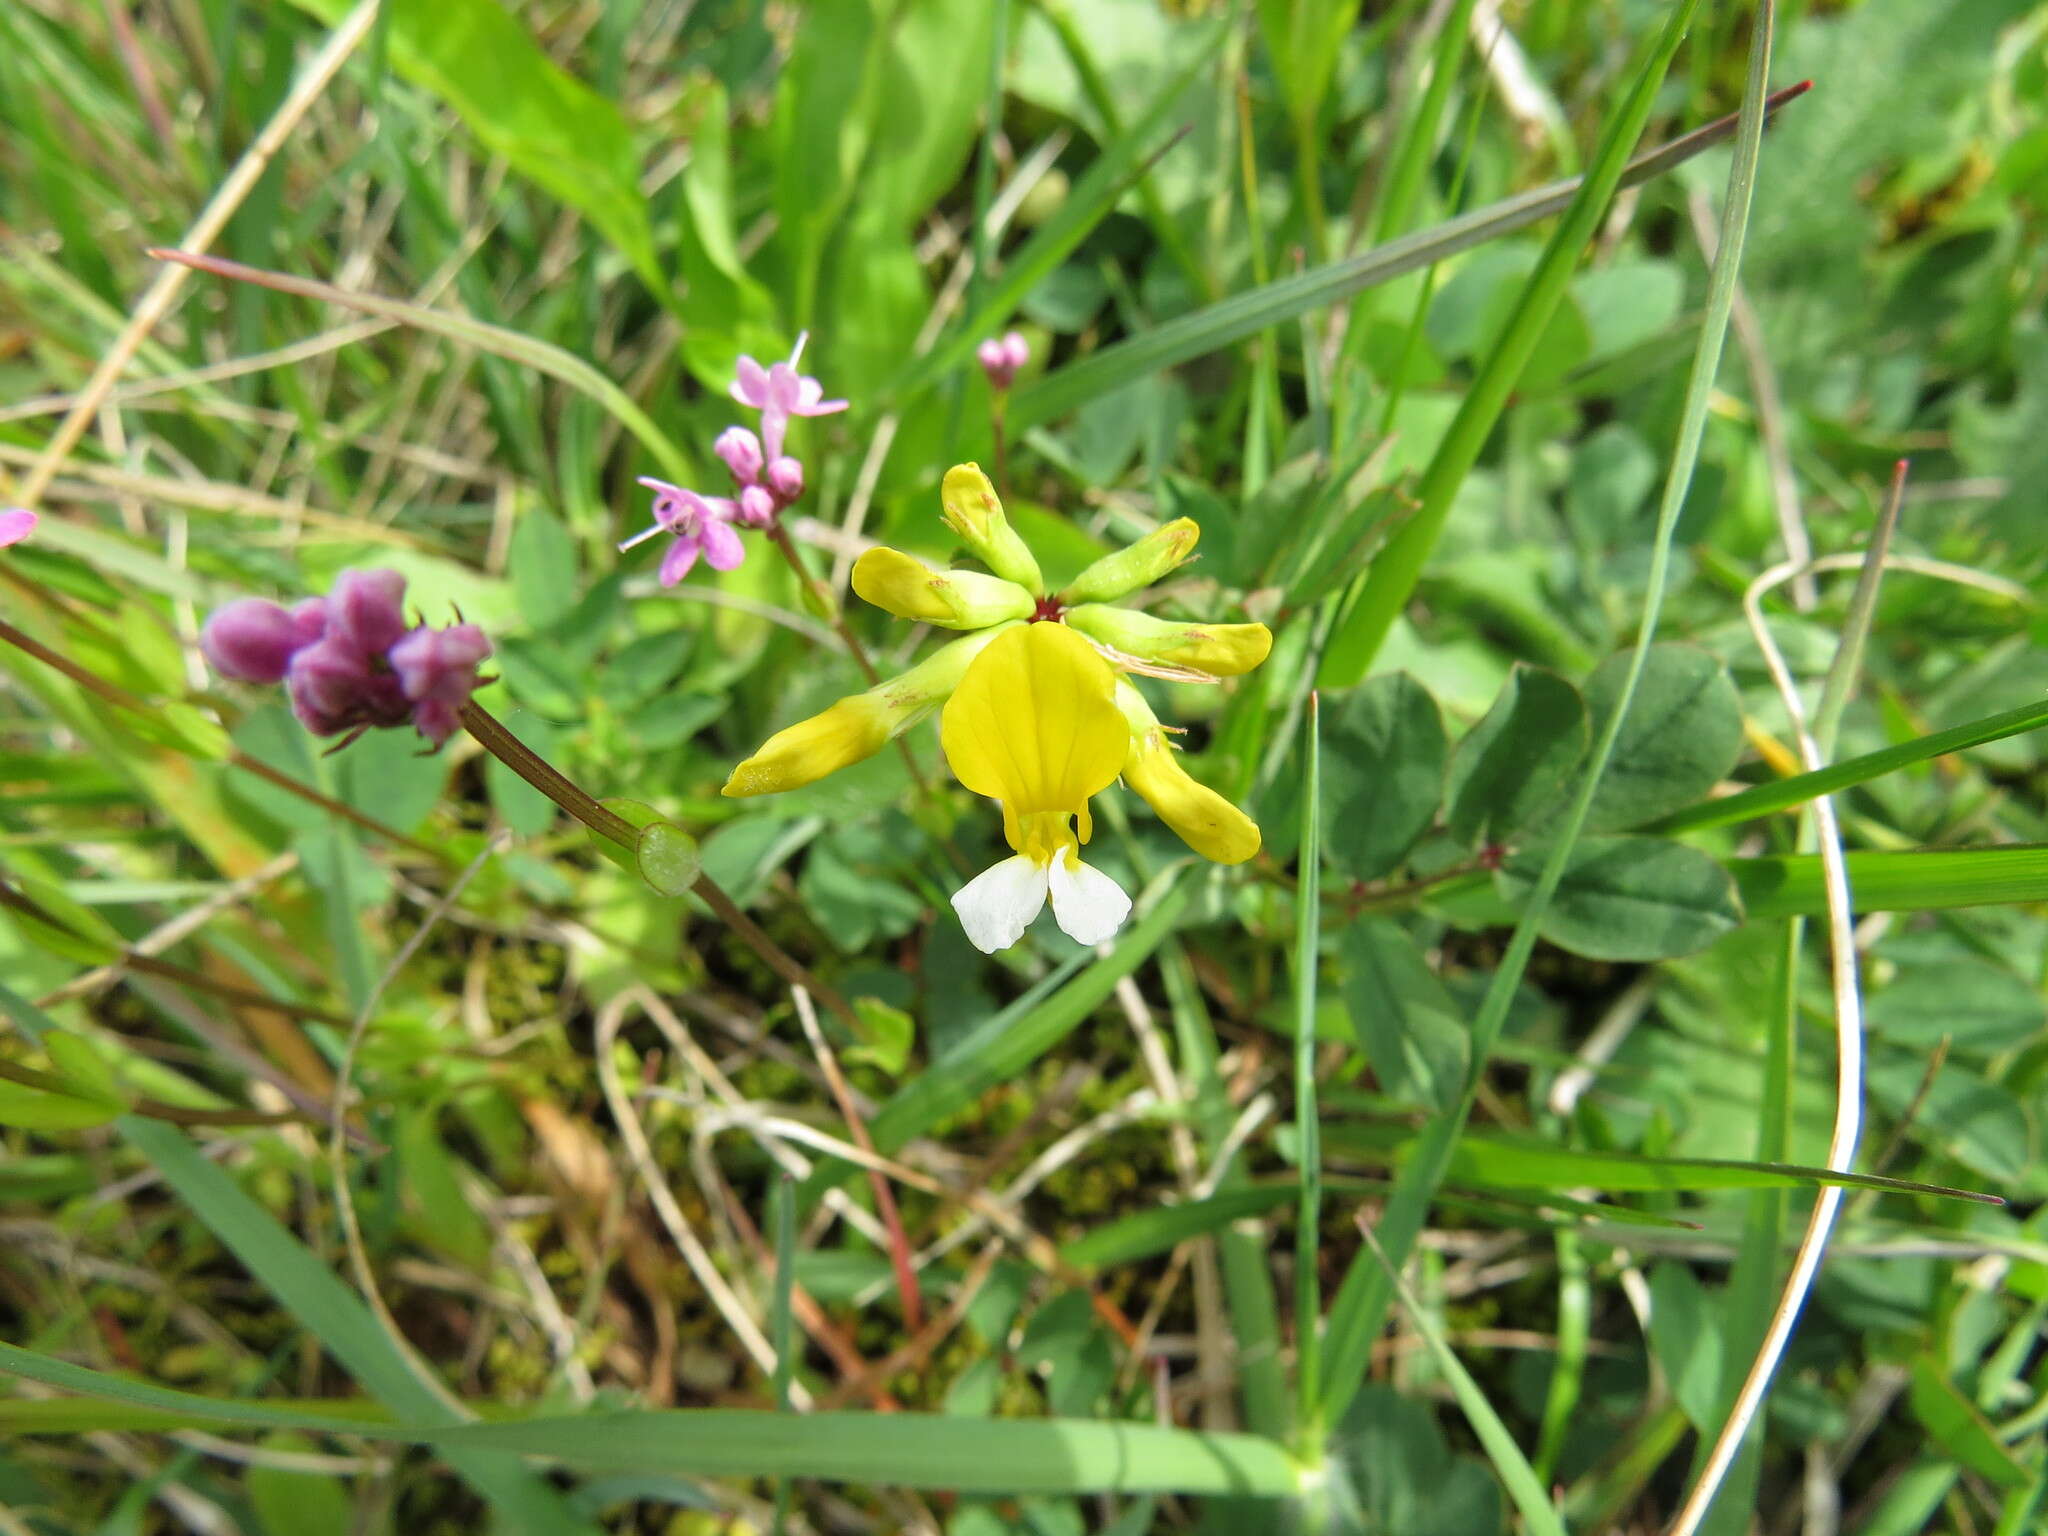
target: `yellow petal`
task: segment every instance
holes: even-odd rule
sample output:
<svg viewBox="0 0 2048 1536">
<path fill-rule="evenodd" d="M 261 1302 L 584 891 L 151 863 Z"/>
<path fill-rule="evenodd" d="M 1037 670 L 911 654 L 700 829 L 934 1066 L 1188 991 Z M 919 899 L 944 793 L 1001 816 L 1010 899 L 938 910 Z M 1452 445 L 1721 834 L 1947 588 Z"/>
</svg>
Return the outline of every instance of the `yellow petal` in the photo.
<svg viewBox="0 0 2048 1536">
<path fill-rule="evenodd" d="M 1198 855 L 1221 864 L 1238 864 L 1256 855 L 1262 843 L 1259 828 L 1243 811 L 1187 774 L 1162 732 L 1155 730 L 1133 738 L 1123 774 L 1126 783 L 1147 801 L 1163 821 Z"/>
<path fill-rule="evenodd" d="M 975 659 L 942 711 L 941 742 L 954 773 L 969 790 L 1002 801 L 1007 816 L 1084 810 L 1087 799 L 1114 781 L 1127 755 L 1131 732 L 1113 698 L 1114 673 L 1102 656 L 1081 636 L 1059 624 L 1046 622 L 1006 630 Z"/>
<path fill-rule="evenodd" d="M 843 698 L 825 711 L 776 733 L 732 772 L 721 793 L 729 797 L 748 797 L 796 789 L 869 757 L 891 738 L 889 714 L 869 693 Z"/>
<path fill-rule="evenodd" d="M 1235 676 L 1251 671 L 1265 660 L 1273 644 L 1271 634 L 1264 624 L 1198 624 L 1167 621 L 1133 610 L 1098 603 L 1069 608 L 1066 618 L 1074 627 L 1125 654 L 1143 660 L 1191 668 L 1217 676 Z"/>
<path fill-rule="evenodd" d="M 1133 544 L 1095 561 L 1064 590 L 1061 598 L 1068 606 L 1110 602 L 1155 582 L 1188 559 L 1200 537 L 1200 528 L 1192 519 L 1184 517 L 1169 522 Z"/>
<path fill-rule="evenodd" d="M 1033 555 L 1006 519 L 1001 503 L 990 481 L 976 464 L 970 463 L 953 466 L 942 479 L 941 494 L 943 520 L 975 556 L 983 561 L 997 576 L 1015 582 L 1036 597 L 1045 593 L 1043 578 Z"/>
<path fill-rule="evenodd" d="M 851 575 L 853 589 L 862 599 L 899 617 L 949 628 L 979 628 L 1030 615 L 1036 603 L 1030 593 L 1012 582 L 975 571 L 937 571 L 909 555 L 886 547 L 877 547 L 864 552 L 854 564 Z"/>
</svg>

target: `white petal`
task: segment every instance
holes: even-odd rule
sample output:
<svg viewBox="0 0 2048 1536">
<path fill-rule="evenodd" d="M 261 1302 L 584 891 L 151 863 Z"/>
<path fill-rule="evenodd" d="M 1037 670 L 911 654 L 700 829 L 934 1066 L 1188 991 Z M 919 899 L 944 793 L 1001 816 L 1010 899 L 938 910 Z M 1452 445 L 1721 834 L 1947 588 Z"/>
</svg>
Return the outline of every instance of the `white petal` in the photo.
<svg viewBox="0 0 2048 1536">
<path fill-rule="evenodd" d="M 1107 941 L 1121 927 L 1131 911 L 1132 901 L 1113 879 L 1084 863 L 1063 854 L 1054 858 L 1049 873 L 1049 888 L 1056 921 L 1062 930 L 1079 943 L 1092 946 Z"/>
<path fill-rule="evenodd" d="M 951 901 L 971 942 L 984 953 L 992 953 L 1016 943 L 1046 904 L 1048 882 L 1046 867 L 1029 858 L 1019 854 L 1000 862 L 981 873 L 955 894 Z"/>
</svg>

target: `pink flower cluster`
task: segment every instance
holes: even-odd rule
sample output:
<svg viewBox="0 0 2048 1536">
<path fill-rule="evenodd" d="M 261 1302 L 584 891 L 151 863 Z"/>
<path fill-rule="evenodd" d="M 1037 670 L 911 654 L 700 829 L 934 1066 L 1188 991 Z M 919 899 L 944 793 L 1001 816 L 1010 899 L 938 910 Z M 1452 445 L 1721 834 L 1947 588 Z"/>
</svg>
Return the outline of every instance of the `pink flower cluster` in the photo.
<svg viewBox="0 0 2048 1536">
<path fill-rule="evenodd" d="M 325 736 L 412 723 L 436 748 L 458 729 L 460 710 L 478 684 L 477 667 L 493 650 L 479 626 L 463 622 L 440 629 L 406 623 L 401 609 L 406 579 L 394 570 L 343 571 L 325 598 L 310 598 L 288 609 L 262 599 L 239 599 L 214 613 L 203 628 L 200 646 L 217 673 L 243 682 L 287 685 L 295 715 L 313 734 Z"/>
<path fill-rule="evenodd" d="M 654 492 L 654 526 L 621 543 L 621 552 L 664 532 L 675 538 L 659 568 L 660 584 L 674 586 L 686 576 L 701 555 L 714 570 L 730 571 L 745 559 L 738 527 L 765 528 L 803 493 L 805 481 L 802 463 L 783 451 L 790 418 L 819 416 L 847 410 L 847 400 L 825 400 L 820 382 L 796 371 L 808 335 L 800 335 L 789 360 L 764 367 L 748 355 L 739 358 L 731 394 L 737 402 L 761 411 L 761 433 L 736 425 L 721 433 L 713 447 L 733 477 L 734 497 L 708 496 L 657 478 L 643 477 L 638 483 Z"/>
</svg>

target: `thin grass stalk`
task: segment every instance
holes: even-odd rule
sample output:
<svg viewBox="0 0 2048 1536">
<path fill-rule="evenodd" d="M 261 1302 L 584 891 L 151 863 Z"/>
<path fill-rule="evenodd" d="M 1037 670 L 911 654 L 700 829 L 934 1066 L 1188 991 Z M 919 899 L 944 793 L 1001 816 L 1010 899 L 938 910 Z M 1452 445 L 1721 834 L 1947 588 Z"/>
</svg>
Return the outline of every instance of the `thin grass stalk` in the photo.
<svg viewBox="0 0 2048 1536">
<path fill-rule="evenodd" d="M 1634 698 L 1661 615 L 1677 524 L 1694 471 L 1725 338 L 1735 276 L 1744 243 L 1765 112 L 1763 77 L 1769 61 L 1753 54 L 1724 207 L 1723 240 L 1710 280 L 1705 318 L 1689 376 L 1679 436 L 1662 496 L 1648 574 L 1645 604 L 1622 687 L 1547 858 L 1473 1021 L 1466 1083 L 1457 1106 L 1432 1121 L 1398 1180 L 1377 1234 L 1395 1268 L 1405 1263 L 1426 1220 L 1430 1203 L 1445 1177 L 1457 1140 L 1477 1100 L 1485 1069 L 1537 941 L 1538 930 L 1559 884 Z M 1355 1393 L 1394 1294 L 1384 1276 L 1361 1254 L 1348 1273 L 1332 1312 L 1331 1371 L 1325 1394 L 1326 1421 L 1336 1422 Z M 1667 63 L 1691 13 L 1689 6 L 1674 12 L 1660 57 Z"/>
<path fill-rule="evenodd" d="M 1320 1367 L 1321 1292 L 1318 1270 L 1322 1200 L 1320 1128 L 1316 1081 L 1318 980 L 1321 927 L 1320 870 L 1319 697 L 1311 691 L 1304 731 L 1305 758 L 1296 915 L 1294 988 L 1296 1004 L 1294 1055 L 1295 1118 L 1300 1176 L 1296 1239 L 1297 1446 L 1301 1455 L 1312 1456 L 1322 1442 Z"/>
<path fill-rule="evenodd" d="M 1669 1531 L 1669 1536 L 1692 1536 L 1699 1528 L 1762 1406 L 1827 1248 L 1845 1191 L 1831 1184 L 1818 1192 L 1783 1290 L 1742 1386 L 1692 1489 Z M 1823 795 L 1811 802 L 1814 834 L 1824 871 L 1837 1043 L 1837 1102 L 1826 1167 L 1846 1172 L 1853 1164 L 1862 1124 L 1862 1001 L 1848 869 L 1832 797 Z M 1830 712 L 1825 722 L 1817 711 L 1814 723 L 1837 724 L 1872 620 L 1887 545 L 1902 502 L 1905 465 L 1900 463 L 1870 546 L 1865 576 L 1858 585 L 1844 635 L 1823 690 L 1822 707 Z M 1823 750 L 1808 722 L 1795 681 L 1764 621 L 1759 601 L 1765 590 L 1791 580 L 1803 567 L 1788 561 L 1762 574 L 1744 594 L 1744 611 L 1792 723 L 1801 758 L 1810 773 L 1824 768 Z M 1759 12 L 1760 28 L 1768 25 L 1769 2 Z"/>
</svg>

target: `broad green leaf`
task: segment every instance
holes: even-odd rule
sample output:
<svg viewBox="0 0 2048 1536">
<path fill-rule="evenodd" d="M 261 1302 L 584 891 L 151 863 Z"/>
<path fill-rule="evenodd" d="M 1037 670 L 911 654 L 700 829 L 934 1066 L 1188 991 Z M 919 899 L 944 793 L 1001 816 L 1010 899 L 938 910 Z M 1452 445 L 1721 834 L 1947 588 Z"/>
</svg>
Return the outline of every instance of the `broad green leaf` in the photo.
<svg viewBox="0 0 2048 1536">
<path fill-rule="evenodd" d="M 1996 1052 L 2021 1045 L 2040 1034 L 2045 1017 L 2040 991 L 2006 969 L 1978 959 L 1957 958 L 1943 963 L 1902 969 L 1894 979 L 1872 993 L 1866 1005 L 1866 1021 L 1872 1032 L 1898 1044 L 1931 1047 L 1946 1037 L 1958 1051 Z"/>
<path fill-rule="evenodd" d="M 582 594 L 576 544 L 565 524 L 545 506 L 529 506 L 517 516 L 509 548 L 508 571 L 522 617 L 530 630 L 545 630 L 574 610 Z"/>
<path fill-rule="evenodd" d="M 1677 1400 L 1696 1429 L 1707 1434 L 1717 1430 L 1723 1409 L 1720 1373 L 1723 1351 L 1720 1335 L 1722 1311 L 1690 1268 L 1682 1263 L 1667 1260 L 1658 1262 L 1651 1271 L 1650 1345 Z"/>
<path fill-rule="evenodd" d="M 1942 1067 L 1931 1083 L 1926 1082 L 1927 1053 L 1874 1042 L 1867 1061 L 1866 1081 L 1870 1098 L 1895 1118 L 1913 1110 L 1912 1137 L 1917 1144 L 1930 1148 L 2000 1188 L 2026 1193 L 2027 1181 L 2036 1177 L 2033 1149 L 2034 1129 L 2025 1105 L 2012 1091 L 1953 1060 Z"/>
<path fill-rule="evenodd" d="M 1374 879 L 1393 870 L 1432 823 L 1444 798 L 1448 744 L 1438 705 L 1430 693 L 1406 673 L 1376 676 L 1326 709 L 1324 731 L 1323 775 L 1327 787 L 1326 841 L 1333 863 L 1354 879 Z"/>
<path fill-rule="evenodd" d="M 1483 1464 L 1473 1457 L 1451 1454 L 1429 1406 L 1382 1383 L 1366 1383 L 1349 1402 L 1348 1411 L 1331 1438 L 1333 1511 L 1339 1518 L 1330 1531 L 1347 1536 L 1495 1536 L 1505 1525 L 1500 1490 Z M 1238 1529 L 1257 1529 L 1248 1523 Z"/>
<path fill-rule="evenodd" d="M 1346 968 L 1343 995 L 1354 1031 L 1383 1090 L 1395 1099 L 1441 1110 L 1456 1101 L 1462 1091 L 1467 1062 L 1467 1032 L 1462 1014 L 1430 967 L 1412 935 L 1391 919 L 1368 917 L 1347 926 L 1339 940 Z"/>
<path fill-rule="evenodd" d="M 1486 715 L 1460 741 L 1450 763 L 1448 824 L 1455 837 L 1472 846 L 1508 840 L 1553 807 L 1588 748 L 1589 736 L 1586 706 L 1577 689 L 1553 672 L 1517 665 Z"/>
<path fill-rule="evenodd" d="M 858 996 L 851 1002 L 860 1027 L 860 1041 L 842 1054 L 848 1062 L 868 1062 L 890 1077 L 900 1076 L 907 1065 L 915 1037 L 915 1023 L 910 1014 L 871 996 Z"/>
<path fill-rule="evenodd" d="M 249 1467 L 243 1483 L 266 1536 L 354 1536 L 357 1523 L 355 1498 L 348 1485 L 335 1475 L 287 1469 L 277 1465 L 259 1463 Z M 289 1453 L 316 1450 L 317 1443 L 303 1436 L 284 1434 L 265 1437 L 263 1449 Z"/>
<path fill-rule="evenodd" d="M 626 258 L 659 301 L 671 302 L 670 286 L 657 255 L 647 207 L 638 187 L 642 161 L 625 116 L 615 104 L 558 68 L 539 47 L 512 12 L 496 0 L 388 0 L 381 23 L 392 60 L 400 72 L 448 101 L 487 149 L 566 204 L 583 212 Z M 353 0 L 294 0 L 331 25 L 353 10 Z"/>
<path fill-rule="evenodd" d="M 1539 930 L 1548 941 L 1589 958 L 1618 961 L 1663 959 L 1701 949 L 1742 924 L 1743 908 L 1728 870 L 1706 853 L 1675 842 L 1643 837 L 1592 837 L 1578 842 Z M 1537 849 L 1512 854 L 1495 874 L 1496 889 L 1513 905 L 1520 906 L 1532 889 L 1547 850 Z"/>
<path fill-rule="evenodd" d="M 1703 650 L 1675 643 L 1653 645 L 1589 813 L 1587 829 L 1596 833 L 1636 826 L 1697 800 L 1727 775 L 1740 754 L 1743 740 L 1741 707 L 1732 680 L 1720 662 Z M 1629 653 L 1623 652 L 1604 661 L 1587 684 L 1587 701 L 1598 730 L 1612 711 L 1627 669 Z"/>
</svg>

